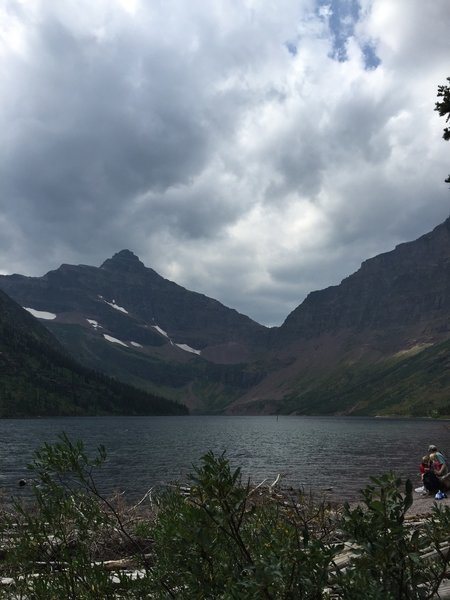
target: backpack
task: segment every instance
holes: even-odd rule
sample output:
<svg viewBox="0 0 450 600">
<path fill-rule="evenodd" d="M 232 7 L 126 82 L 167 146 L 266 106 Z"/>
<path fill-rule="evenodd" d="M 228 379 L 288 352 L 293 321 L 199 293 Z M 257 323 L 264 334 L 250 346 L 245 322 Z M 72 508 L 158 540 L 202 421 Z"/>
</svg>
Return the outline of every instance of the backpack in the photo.
<svg viewBox="0 0 450 600">
<path fill-rule="evenodd" d="M 423 476 L 423 485 L 427 491 L 431 494 L 435 494 L 439 490 L 441 485 L 439 480 L 437 476 L 431 471 L 427 471 Z"/>
</svg>

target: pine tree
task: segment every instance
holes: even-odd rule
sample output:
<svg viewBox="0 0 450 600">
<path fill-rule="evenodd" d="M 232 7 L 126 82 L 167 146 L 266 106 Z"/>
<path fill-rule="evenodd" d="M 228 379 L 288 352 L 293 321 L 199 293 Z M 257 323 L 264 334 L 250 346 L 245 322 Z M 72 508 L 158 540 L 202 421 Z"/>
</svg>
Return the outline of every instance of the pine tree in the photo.
<svg viewBox="0 0 450 600">
<path fill-rule="evenodd" d="M 442 98 L 441 101 L 436 102 L 435 109 L 439 114 L 439 116 L 443 116 L 446 117 L 445 122 L 448 123 L 450 119 L 450 85 L 439 85 L 437 94 L 438 98 Z M 450 140 L 450 127 L 445 127 L 443 133 L 443 137 L 446 141 Z M 445 181 L 450 184 L 450 174 Z M 450 76 L 446 79 L 450 84 Z"/>
</svg>

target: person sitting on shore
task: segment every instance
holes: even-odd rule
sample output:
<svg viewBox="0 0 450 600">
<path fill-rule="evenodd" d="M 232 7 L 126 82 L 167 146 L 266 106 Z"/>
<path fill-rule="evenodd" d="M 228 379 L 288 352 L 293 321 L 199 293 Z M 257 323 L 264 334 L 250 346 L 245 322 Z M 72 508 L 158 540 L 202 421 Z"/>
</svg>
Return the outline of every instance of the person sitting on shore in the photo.
<svg viewBox="0 0 450 600">
<path fill-rule="evenodd" d="M 423 494 L 434 495 L 441 489 L 441 483 L 440 478 L 436 476 L 431 466 L 423 475 L 422 482 L 423 484 Z M 416 491 L 422 491 L 419 487 Z"/>
<path fill-rule="evenodd" d="M 434 461 L 439 463 L 441 465 L 447 465 L 447 463 L 446 459 L 442 453 L 437 449 L 436 445 L 432 444 L 428 446 L 428 453 L 430 456 L 434 453 L 435 457 Z"/>
<path fill-rule="evenodd" d="M 434 495 L 437 491 L 450 489 L 450 478 L 448 474 L 448 467 L 445 458 L 442 453 L 438 452 L 436 445 L 429 445 L 429 469 L 423 472 L 422 479 L 425 490 L 431 495 Z"/>
<path fill-rule="evenodd" d="M 448 473 L 448 468 L 446 462 L 442 462 L 441 458 L 439 457 L 443 455 L 437 452 L 433 452 L 429 456 L 432 468 L 437 477 L 442 477 Z"/>
<path fill-rule="evenodd" d="M 423 477 L 425 473 L 429 471 L 431 467 L 431 463 L 429 454 L 428 454 L 424 456 L 423 456 L 419 467 L 421 479 L 423 480 Z"/>
<path fill-rule="evenodd" d="M 440 483 L 441 489 L 446 491 L 450 490 L 450 474 L 446 463 L 441 463 L 440 459 L 438 455 L 441 453 L 436 452 L 429 455 L 432 463 L 432 469 L 434 473 L 438 479 Z"/>
</svg>

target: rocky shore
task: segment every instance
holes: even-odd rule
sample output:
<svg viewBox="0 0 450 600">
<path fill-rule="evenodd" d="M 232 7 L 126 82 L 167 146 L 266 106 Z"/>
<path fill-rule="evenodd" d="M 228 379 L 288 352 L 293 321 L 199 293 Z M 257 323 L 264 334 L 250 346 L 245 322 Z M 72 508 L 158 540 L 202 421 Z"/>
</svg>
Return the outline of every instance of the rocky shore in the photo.
<svg viewBox="0 0 450 600">
<path fill-rule="evenodd" d="M 438 501 L 432 496 L 424 496 L 417 492 L 413 492 L 413 502 L 412 506 L 408 509 L 407 514 L 408 517 L 418 516 L 419 517 L 424 517 L 429 514 L 432 508 L 435 503 L 441 506 L 450 506 L 450 497 L 448 497 Z"/>
</svg>

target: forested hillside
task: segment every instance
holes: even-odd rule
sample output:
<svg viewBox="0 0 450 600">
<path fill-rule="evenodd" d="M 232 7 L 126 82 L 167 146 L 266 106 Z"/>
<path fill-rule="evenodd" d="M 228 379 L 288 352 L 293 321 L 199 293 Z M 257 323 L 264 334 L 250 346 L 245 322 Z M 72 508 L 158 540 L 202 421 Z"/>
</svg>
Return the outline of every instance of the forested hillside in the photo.
<svg viewBox="0 0 450 600">
<path fill-rule="evenodd" d="M 65 354 L 61 346 L 45 327 L 2 292 L 0 292 L 0 417 L 123 414 L 133 415 L 168 414 L 183 414 L 188 411 L 184 406 L 134 388 L 81 366 Z"/>
</svg>

